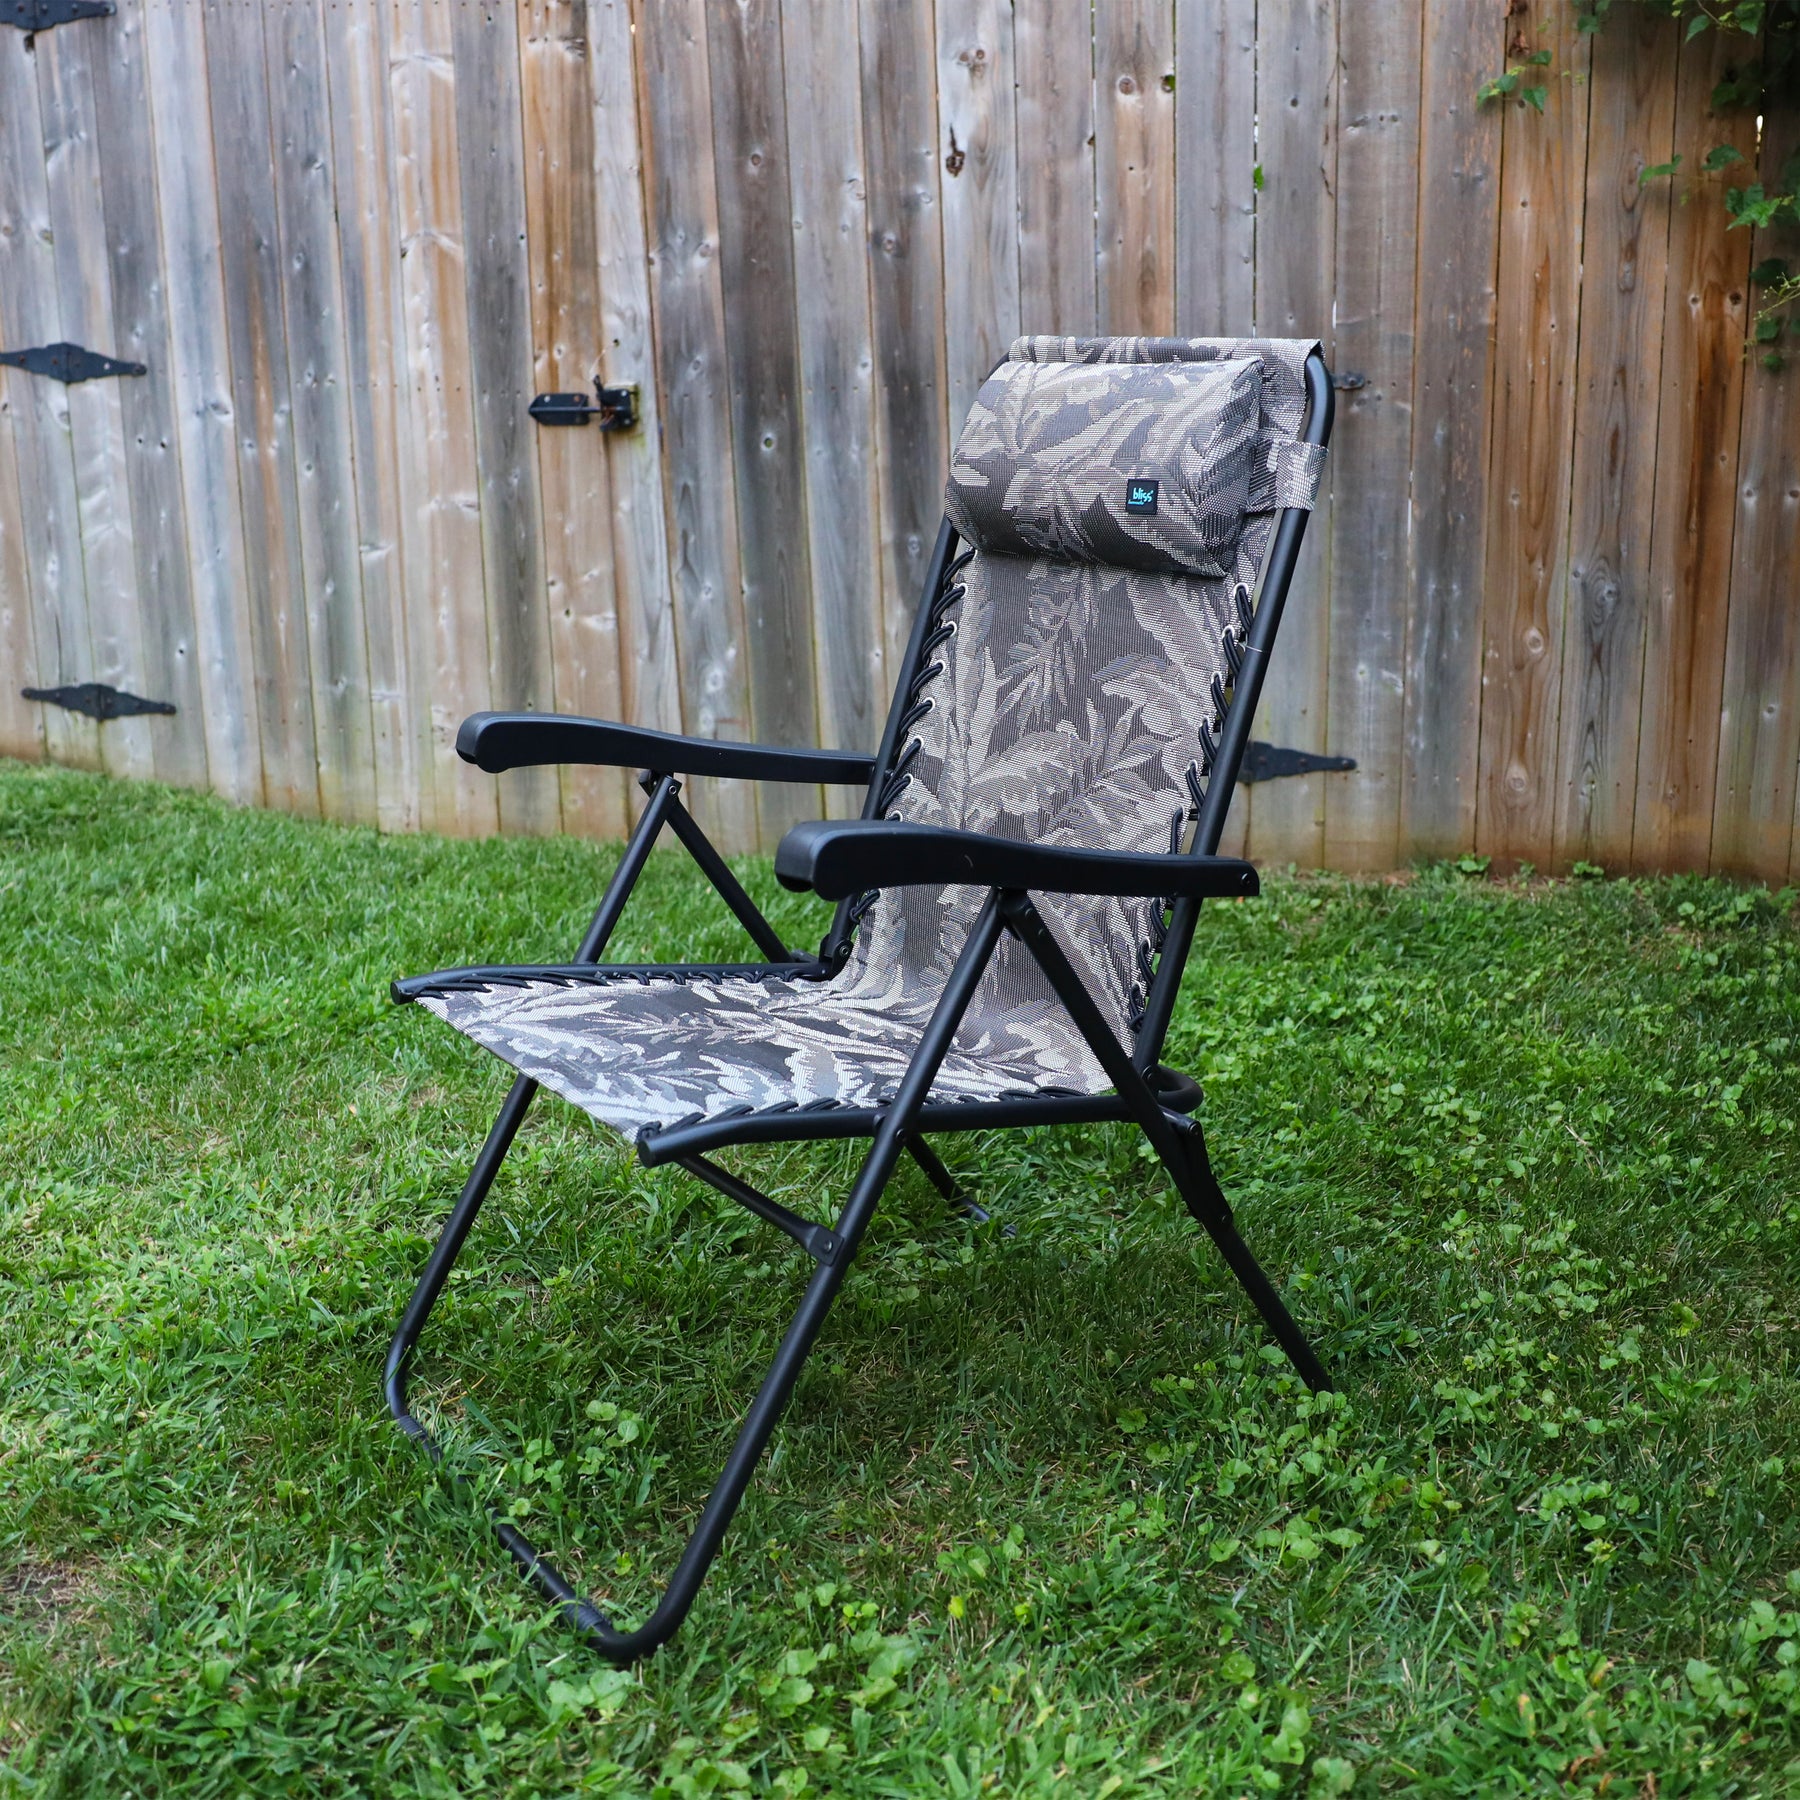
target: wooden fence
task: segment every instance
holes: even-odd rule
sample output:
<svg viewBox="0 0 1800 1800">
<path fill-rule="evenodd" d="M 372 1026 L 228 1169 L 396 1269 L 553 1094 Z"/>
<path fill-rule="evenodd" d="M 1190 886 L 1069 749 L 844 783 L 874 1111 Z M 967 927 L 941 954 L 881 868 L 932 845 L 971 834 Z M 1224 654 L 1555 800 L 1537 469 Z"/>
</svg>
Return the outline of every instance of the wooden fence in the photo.
<svg viewBox="0 0 1800 1800">
<path fill-rule="evenodd" d="M 0 35 L 0 336 L 9 349 L 66 340 L 148 365 L 147 376 L 71 385 L 0 369 L 0 749 L 214 788 L 236 799 L 395 828 L 620 831 L 628 794 L 610 773 L 475 776 L 450 754 L 458 719 L 483 705 L 556 707 L 720 736 L 872 746 L 937 520 L 948 440 L 982 374 L 1018 330 L 1321 335 L 1343 386 L 1331 471 L 1258 735 L 1357 758 L 1357 771 L 1240 789 L 1232 834 L 1258 858 L 1370 870 L 1470 850 L 1551 867 L 1708 868 L 1788 879 L 1800 758 L 1800 414 L 1791 383 L 1743 357 L 1755 245 L 1707 190 L 1687 204 L 1637 172 L 1728 137 L 1774 168 L 1794 131 L 1708 116 L 1722 50 L 1638 18 L 1583 40 L 1558 0 L 935 0 L 375 0 L 119 0 L 117 16 Z M 540 429 L 525 414 L 532 393 L 586 384 L 638 383 L 643 424 L 630 433 Z M 821 795 L 696 785 L 708 821 L 732 847 L 771 842 Z M 1474 98 L 1510 51 L 1543 44 L 1559 69 L 1544 112 Z M 19 692 L 97 680 L 178 708 L 99 724 Z"/>
</svg>

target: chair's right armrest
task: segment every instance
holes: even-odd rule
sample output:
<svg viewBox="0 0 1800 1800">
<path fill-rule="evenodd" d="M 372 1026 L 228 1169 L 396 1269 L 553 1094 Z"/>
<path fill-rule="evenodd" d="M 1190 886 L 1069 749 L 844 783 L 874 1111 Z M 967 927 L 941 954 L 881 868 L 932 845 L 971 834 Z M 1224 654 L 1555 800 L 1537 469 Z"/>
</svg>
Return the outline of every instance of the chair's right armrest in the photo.
<svg viewBox="0 0 1800 1800">
<path fill-rule="evenodd" d="M 873 777 L 874 757 L 858 753 L 813 749 L 789 749 L 685 737 L 613 722 L 552 714 L 483 712 L 470 715 L 459 729 L 456 746 L 460 758 L 491 774 L 528 766 L 575 764 L 648 769 L 660 775 L 703 775 L 799 783 L 866 787 Z"/>
</svg>

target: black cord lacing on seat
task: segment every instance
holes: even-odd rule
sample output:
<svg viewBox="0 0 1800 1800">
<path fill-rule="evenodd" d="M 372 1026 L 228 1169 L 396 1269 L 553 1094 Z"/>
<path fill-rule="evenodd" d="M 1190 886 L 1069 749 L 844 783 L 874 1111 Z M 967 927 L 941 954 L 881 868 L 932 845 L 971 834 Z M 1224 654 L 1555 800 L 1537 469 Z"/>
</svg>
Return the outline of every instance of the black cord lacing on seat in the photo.
<svg viewBox="0 0 1800 1800">
<path fill-rule="evenodd" d="M 1222 738 L 1225 720 L 1236 694 L 1231 689 L 1242 667 L 1254 612 L 1248 587 L 1240 581 L 1234 591 L 1235 623 L 1227 625 L 1221 640 L 1226 671 L 1214 673 L 1208 689 L 1214 707 L 1210 717 L 1201 721 L 1198 731 L 1199 756 L 1184 772 L 1189 803 L 1184 822 L 1197 823 L 1205 802 Z M 1137 946 L 1135 961 L 1137 976 L 1128 993 L 1127 1027 L 1134 1034 L 1146 1018 L 1149 990 L 1154 980 L 1156 961 L 1167 939 L 1168 917 L 1175 900 L 1166 898 L 1153 913 L 1149 938 Z M 1179 853 L 1183 816 L 1178 813 L 1172 823 L 1170 854 Z"/>
<path fill-rule="evenodd" d="M 890 810 L 911 783 L 913 765 L 922 751 L 923 741 L 913 730 L 933 708 L 934 702 L 924 690 L 945 671 L 945 662 L 934 659 L 936 653 L 954 634 L 957 625 L 946 616 L 951 608 L 965 597 L 967 588 L 959 578 L 976 553 L 972 548 L 948 564 L 932 605 L 925 634 L 921 640 L 888 768 L 882 772 L 874 816 L 883 819 L 899 817 Z M 878 897 L 879 890 L 870 889 L 858 894 L 850 904 L 846 921 L 846 936 L 851 938 Z"/>
</svg>

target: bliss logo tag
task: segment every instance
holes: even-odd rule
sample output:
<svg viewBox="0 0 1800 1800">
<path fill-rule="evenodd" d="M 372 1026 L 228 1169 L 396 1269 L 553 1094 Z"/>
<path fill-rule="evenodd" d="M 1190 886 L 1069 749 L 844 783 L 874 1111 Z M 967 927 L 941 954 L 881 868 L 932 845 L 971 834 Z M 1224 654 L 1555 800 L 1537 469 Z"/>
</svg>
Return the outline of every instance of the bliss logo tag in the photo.
<svg viewBox="0 0 1800 1800">
<path fill-rule="evenodd" d="M 1159 481 L 1153 479 L 1133 478 L 1126 483 L 1125 511 L 1129 514 L 1154 515 L 1158 512 Z"/>
</svg>

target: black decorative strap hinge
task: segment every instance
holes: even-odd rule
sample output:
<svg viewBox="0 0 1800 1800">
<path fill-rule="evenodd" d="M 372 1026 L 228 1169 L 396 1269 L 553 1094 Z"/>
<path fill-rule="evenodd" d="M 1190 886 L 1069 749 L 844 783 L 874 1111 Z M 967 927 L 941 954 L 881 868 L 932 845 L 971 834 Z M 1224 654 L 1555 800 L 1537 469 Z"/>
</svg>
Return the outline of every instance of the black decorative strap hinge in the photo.
<svg viewBox="0 0 1800 1800">
<path fill-rule="evenodd" d="M 637 424 L 639 389 L 635 384 L 612 387 L 603 386 L 596 382 L 597 405 L 583 393 L 547 393 L 536 396 L 529 405 L 529 414 L 541 424 L 553 426 L 578 426 L 596 419 L 602 431 L 625 431 Z"/>
<path fill-rule="evenodd" d="M 173 704 L 144 698 L 101 683 L 83 683 L 50 689 L 28 688 L 21 690 L 25 699 L 59 706 L 102 721 L 120 717 L 148 714 L 173 715 L 177 710 Z"/>
<path fill-rule="evenodd" d="M 116 11 L 115 0 L 0 0 L 0 24 L 9 24 L 29 32 L 43 30 L 75 20 L 113 15 Z"/>
<path fill-rule="evenodd" d="M 0 364 L 17 367 L 31 373 L 45 375 L 68 384 L 111 376 L 143 376 L 147 374 L 147 365 L 115 359 L 70 343 L 60 342 L 36 348 L 0 352 Z"/>
<path fill-rule="evenodd" d="M 1353 770 L 1358 766 L 1353 758 L 1317 754 L 1275 746 L 1265 742 L 1253 740 L 1247 744 L 1240 766 L 1238 780 L 1246 784 L 1317 772 L 1340 772 Z"/>
</svg>

